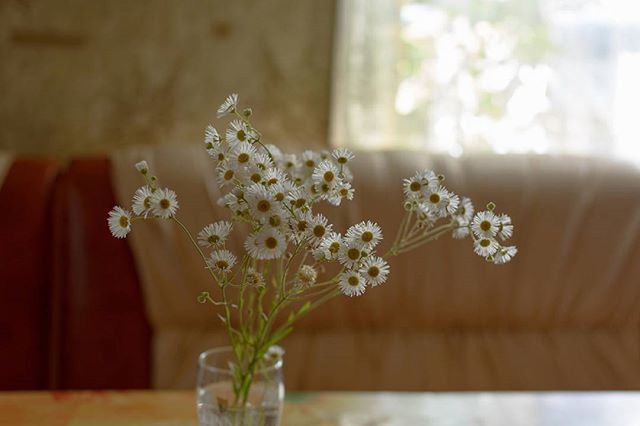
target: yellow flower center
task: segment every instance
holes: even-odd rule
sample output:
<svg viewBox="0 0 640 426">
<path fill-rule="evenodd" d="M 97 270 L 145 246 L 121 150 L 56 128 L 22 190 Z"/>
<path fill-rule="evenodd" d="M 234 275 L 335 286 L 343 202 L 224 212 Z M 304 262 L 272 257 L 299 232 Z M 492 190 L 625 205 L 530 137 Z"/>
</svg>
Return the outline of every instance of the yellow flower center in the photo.
<svg viewBox="0 0 640 426">
<path fill-rule="evenodd" d="M 119 220 L 119 222 L 120 226 L 124 228 L 128 227 L 129 223 L 129 219 L 125 216 L 121 216 Z"/>
<path fill-rule="evenodd" d="M 326 171 L 323 177 L 326 182 L 331 182 L 333 181 L 335 177 L 333 172 L 331 171 Z"/>
<path fill-rule="evenodd" d="M 218 269 L 223 270 L 227 269 L 229 266 L 229 265 L 226 261 L 222 260 L 218 260 L 215 264 Z"/>
<path fill-rule="evenodd" d="M 165 198 L 164 198 L 160 200 L 159 204 L 162 209 L 168 209 L 170 206 L 171 205 L 169 200 Z"/>
<path fill-rule="evenodd" d="M 348 279 L 348 284 L 351 286 L 355 287 L 359 285 L 359 279 L 355 276 L 350 276 Z"/>
<path fill-rule="evenodd" d="M 480 245 L 483 247 L 487 247 L 490 246 L 491 242 L 489 239 L 483 239 L 480 241 Z"/>
<path fill-rule="evenodd" d="M 240 130 L 238 131 L 237 132 L 237 139 L 241 141 L 244 141 L 246 138 L 246 132 L 245 134 L 244 130 Z"/>
<path fill-rule="evenodd" d="M 339 157 L 337 160 L 338 163 L 341 164 L 346 164 L 348 161 L 349 160 L 345 157 Z"/>
<path fill-rule="evenodd" d="M 281 224 L 281 220 L 279 216 L 276 215 L 269 218 L 269 222 L 271 226 L 276 227 L 277 227 Z"/>
<path fill-rule="evenodd" d="M 416 192 L 420 190 L 422 185 L 418 182 L 411 182 L 410 187 L 409 187 L 411 191 Z"/>
<path fill-rule="evenodd" d="M 218 161 L 223 161 L 225 159 L 225 155 L 223 153 L 219 153 L 217 159 L 218 157 Z"/>
<path fill-rule="evenodd" d="M 329 251 L 332 253 L 336 253 L 339 251 L 340 247 L 340 243 L 336 241 L 329 246 Z"/>
<path fill-rule="evenodd" d="M 487 220 L 483 220 L 480 224 L 480 226 L 481 230 L 485 231 L 489 231 L 491 228 L 491 222 Z"/>
<path fill-rule="evenodd" d="M 260 174 L 256 173 L 252 174 L 250 179 L 251 179 L 252 182 L 256 183 L 260 182 L 261 178 Z"/>
<path fill-rule="evenodd" d="M 352 248 L 348 250 L 347 255 L 351 260 L 356 260 L 360 258 L 360 250 L 359 250 L 355 248 Z"/>
<path fill-rule="evenodd" d="M 272 237 L 268 237 L 265 241 L 265 246 L 270 249 L 273 249 L 277 247 L 278 243 L 276 238 Z"/>
<path fill-rule="evenodd" d="M 379 268 L 376 266 L 371 266 L 368 270 L 367 272 L 369 276 L 374 278 L 378 276 L 380 272 Z"/>
<path fill-rule="evenodd" d="M 296 208 L 300 208 L 304 206 L 306 204 L 306 200 L 301 198 L 302 199 L 297 199 L 294 204 Z"/>
<path fill-rule="evenodd" d="M 308 225 L 306 221 L 300 221 L 297 223 L 297 227 L 298 231 L 302 232 L 306 230 Z"/>
<path fill-rule="evenodd" d="M 441 198 L 440 198 L 439 194 L 436 193 L 432 193 L 429 198 L 430 202 L 434 204 L 439 203 Z"/>
<path fill-rule="evenodd" d="M 276 178 L 272 178 L 267 181 L 268 186 L 269 185 L 273 185 L 277 183 L 278 183 L 278 179 Z"/>
<path fill-rule="evenodd" d="M 306 166 L 310 168 L 316 167 L 315 166 L 315 162 L 312 160 L 307 160 L 305 163 Z"/>
<path fill-rule="evenodd" d="M 218 235 L 210 235 L 207 240 L 210 244 L 216 244 L 220 239 Z"/>
<path fill-rule="evenodd" d="M 271 205 L 269 201 L 267 200 L 260 200 L 257 204 L 257 208 L 260 212 L 265 213 L 269 211 L 271 207 Z"/>
<path fill-rule="evenodd" d="M 242 154 L 238 155 L 238 162 L 240 163 L 244 163 L 248 162 L 250 157 L 249 156 L 247 153 L 240 153 Z"/>
<path fill-rule="evenodd" d="M 145 198 L 143 204 L 146 209 L 149 209 L 151 206 L 151 196 L 150 198 L 149 196 Z"/>
<path fill-rule="evenodd" d="M 373 238 L 374 237 L 373 233 L 369 231 L 365 231 L 362 235 L 361 238 L 363 242 L 370 242 Z"/>
<path fill-rule="evenodd" d="M 325 227 L 321 225 L 317 225 L 313 228 L 313 232 L 315 236 L 319 238 L 323 236 L 325 233 Z"/>
<path fill-rule="evenodd" d="M 224 176 L 224 180 L 228 181 L 232 179 L 233 179 L 234 175 L 234 171 L 232 170 L 228 170 L 224 173 L 223 178 Z"/>
</svg>

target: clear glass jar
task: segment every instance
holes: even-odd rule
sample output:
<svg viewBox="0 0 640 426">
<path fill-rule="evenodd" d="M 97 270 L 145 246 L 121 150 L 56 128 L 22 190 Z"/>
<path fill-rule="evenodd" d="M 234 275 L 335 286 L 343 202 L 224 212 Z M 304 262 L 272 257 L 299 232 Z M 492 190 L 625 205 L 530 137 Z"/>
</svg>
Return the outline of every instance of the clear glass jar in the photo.
<svg viewBox="0 0 640 426">
<path fill-rule="evenodd" d="M 245 405 L 236 401 L 233 388 L 233 374 L 230 367 L 235 364 L 235 358 L 231 347 L 222 347 L 209 350 L 200 354 L 198 362 L 197 387 L 197 408 L 200 425 L 249 426 L 276 426 L 280 424 L 285 391 L 283 381 L 282 366 L 283 362 L 281 358 L 270 363 L 263 368 L 255 372 Z"/>
</svg>

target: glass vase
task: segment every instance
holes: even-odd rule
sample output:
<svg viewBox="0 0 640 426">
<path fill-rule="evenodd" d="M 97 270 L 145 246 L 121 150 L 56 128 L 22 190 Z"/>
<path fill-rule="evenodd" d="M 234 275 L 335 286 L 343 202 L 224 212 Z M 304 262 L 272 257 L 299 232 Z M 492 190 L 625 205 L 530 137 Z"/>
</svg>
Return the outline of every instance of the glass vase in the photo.
<svg viewBox="0 0 640 426">
<path fill-rule="evenodd" d="M 285 391 L 283 381 L 282 366 L 283 362 L 281 358 L 270 362 L 265 366 L 254 373 L 253 380 L 244 404 L 238 401 L 234 392 L 232 367 L 235 363 L 235 358 L 231 347 L 222 347 L 209 350 L 200 354 L 198 362 L 197 385 L 197 408 L 200 425 L 249 426 L 276 426 L 280 424 Z"/>
</svg>

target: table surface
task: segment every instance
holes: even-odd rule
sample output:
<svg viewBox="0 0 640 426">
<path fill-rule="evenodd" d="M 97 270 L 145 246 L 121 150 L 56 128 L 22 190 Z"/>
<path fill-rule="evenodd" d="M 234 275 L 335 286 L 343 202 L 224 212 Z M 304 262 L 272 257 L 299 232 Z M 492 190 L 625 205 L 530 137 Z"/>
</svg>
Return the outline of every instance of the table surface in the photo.
<svg viewBox="0 0 640 426">
<path fill-rule="evenodd" d="M 640 392 L 479 393 L 441 393 L 316 392 L 312 393 L 289 393 L 285 403 L 283 425 L 343 426 L 440 425 L 522 425 L 527 426 L 550 425 L 576 426 L 607 425 L 623 426 L 640 425 Z M 126 425 L 157 426 L 180 425 L 197 425 L 195 406 L 195 392 L 187 391 L 83 391 L 79 392 L 0 392 L 0 425 L 106 425 L 115 426 Z"/>
</svg>

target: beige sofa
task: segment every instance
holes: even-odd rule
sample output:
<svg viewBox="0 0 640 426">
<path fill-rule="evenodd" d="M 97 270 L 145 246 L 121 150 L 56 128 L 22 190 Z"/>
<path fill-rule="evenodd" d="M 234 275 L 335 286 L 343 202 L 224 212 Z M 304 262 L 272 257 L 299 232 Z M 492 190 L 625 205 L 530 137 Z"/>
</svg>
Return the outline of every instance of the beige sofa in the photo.
<svg viewBox="0 0 640 426">
<path fill-rule="evenodd" d="M 342 207 L 324 209 L 340 231 L 365 218 L 377 221 L 385 232 L 384 248 L 390 244 L 401 218 L 401 178 L 428 167 L 446 175 L 446 186 L 454 192 L 471 197 L 479 208 L 491 201 L 513 218 L 519 254 L 511 264 L 494 266 L 473 254 L 470 240 L 459 241 L 446 237 L 414 252 L 391 261 L 392 277 L 385 285 L 368 290 L 363 297 L 337 299 L 307 317 L 284 342 L 286 386 L 292 390 L 344 389 L 359 390 L 640 389 L 640 171 L 634 167 L 605 160 L 541 156 L 476 156 L 457 159 L 416 152 L 359 152 L 353 166 L 357 199 Z M 160 388 L 189 388 L 194 386 L 195 361 L 199 351 L 227 342 L 212 307 L 195 303 L 199 291 L 212 288 L 198 259 L 178 230 L 169 223 L 154 222 L 137 225 L 129 239 L 144 290 L 148 316 L 153 328 L 153 386 Z M 164 147 L 128 149 L 112 155 L 114 190 L 124 205 L 141 181 L 132 166 L 139 159 L 147 159 L 163 184 L 176 190 L 181 205 L 180 216 L 195 233 L 206 223 L 226 217 L 214 203 L 218 196 L 211 163 L 200 149 Z M 240 248 L 241 237 L 232 242 Z"/>
</svg>

